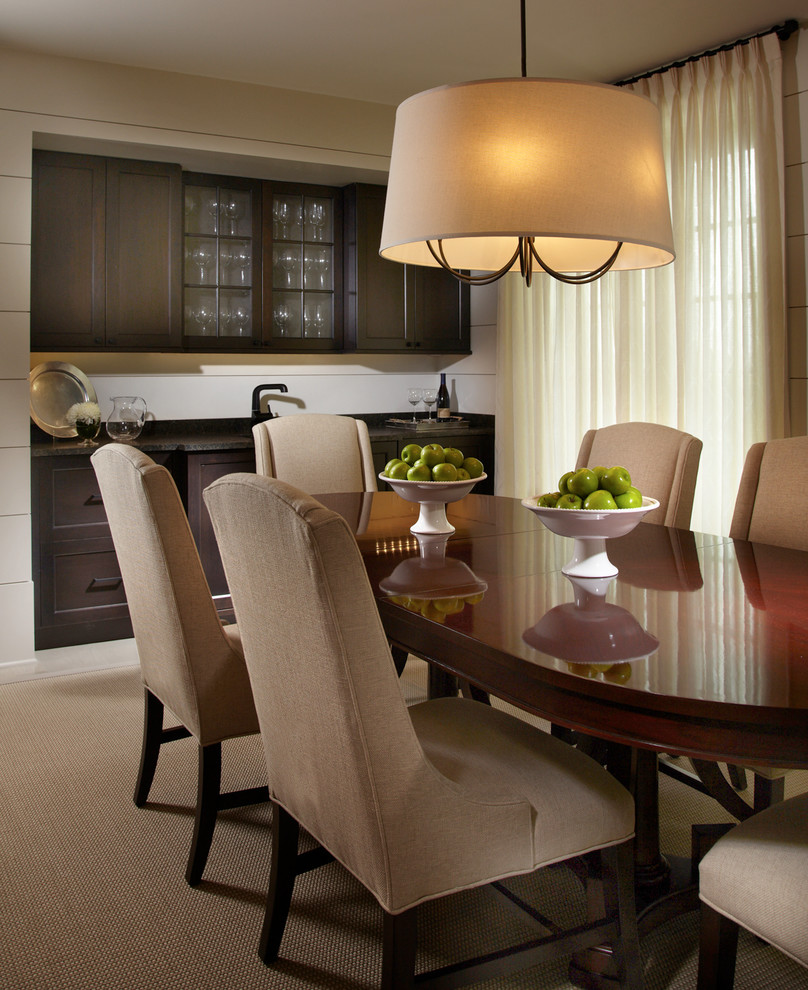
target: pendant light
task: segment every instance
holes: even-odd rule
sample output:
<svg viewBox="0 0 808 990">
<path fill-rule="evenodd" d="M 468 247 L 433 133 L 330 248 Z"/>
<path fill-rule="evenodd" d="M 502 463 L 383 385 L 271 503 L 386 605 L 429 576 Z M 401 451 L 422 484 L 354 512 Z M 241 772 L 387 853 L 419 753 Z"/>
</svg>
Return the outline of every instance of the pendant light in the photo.
<svg viewBox="0 0 808 990">
<path fill-rule="evenodd" d="M 397 108 L 380 252 L 384 258 L 408 264 L 443 267 L 461 280 L 480 285 L 495 281 L 510 271 L 519 271 L 529 286 L 535 268 L 571 285 L 592 282 L 608 271 L 659 267 L 675 259 L 659 112 L 649 99 L 611 85 L 525 76 L 525 0 L 521 0 L 522 77 L 477 81 L 435 88 L 411 97 Z"/>
</svg>

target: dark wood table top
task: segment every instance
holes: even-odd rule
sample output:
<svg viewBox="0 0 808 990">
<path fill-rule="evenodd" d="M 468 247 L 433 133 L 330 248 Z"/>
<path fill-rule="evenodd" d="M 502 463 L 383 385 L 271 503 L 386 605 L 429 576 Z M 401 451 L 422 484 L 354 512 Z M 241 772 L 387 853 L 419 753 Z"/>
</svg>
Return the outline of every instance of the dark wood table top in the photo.
<svg viewBox="0 0 808 990">
<path fill-rule="evenodd" d="M 808 768 L 808 554 L 642 523 L 630 535 L 607 541 L 607 552 L 620 574 L 603 587 L 576 587 L 560 570 L 572 554 L 572 540 L 553 535 L 517 499 L 471 494 L 446 510 L 457 531 L 446 539 L 420 540 L 409 531 L 419 508 L 391 493 L 319 496 L 320 500 L 343 514 L 354 528 L 388 637 L 394 642 L 500 698 L 556 723 L 629 746 L 711 759 Z"/>
</svg>

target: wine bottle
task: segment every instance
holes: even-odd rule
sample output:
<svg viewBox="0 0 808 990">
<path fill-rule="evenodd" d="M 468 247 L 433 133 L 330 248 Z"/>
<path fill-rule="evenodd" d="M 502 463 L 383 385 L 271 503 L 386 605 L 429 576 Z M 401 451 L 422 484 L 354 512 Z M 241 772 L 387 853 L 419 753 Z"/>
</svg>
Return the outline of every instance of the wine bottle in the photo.
<svg viewBox="0 0 808 990">
<path fill-rule="evenodd" d="M 451 414 L 450 407 L 450 398 L 446 383 L 446 377 L 445 373 L 441 373 L 440 378 L 440 384 L 437 397 L 437 419 L 444 419 L 449 418 Z"/>
</svg>

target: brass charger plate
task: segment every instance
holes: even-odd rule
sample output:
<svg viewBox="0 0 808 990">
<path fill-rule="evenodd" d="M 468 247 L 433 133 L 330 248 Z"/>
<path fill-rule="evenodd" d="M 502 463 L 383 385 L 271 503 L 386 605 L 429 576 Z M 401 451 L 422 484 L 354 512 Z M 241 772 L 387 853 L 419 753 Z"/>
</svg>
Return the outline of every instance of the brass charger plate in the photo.
<svg viewBox="0 0 808 990">
<path fill-rule="evenodd" d="M 30 391 L 30 415 L 38 427 L 54 437 L 69 438 L 78 436 L 75 425 L 66 422 L 66 413 L 73 404 L 83 402 L 97 402 L 96 391 L 86 375 L 79 369 L 71 364 L 62 362 L 44 362 L 33 369 L 28 376 Z"/>
</svg>

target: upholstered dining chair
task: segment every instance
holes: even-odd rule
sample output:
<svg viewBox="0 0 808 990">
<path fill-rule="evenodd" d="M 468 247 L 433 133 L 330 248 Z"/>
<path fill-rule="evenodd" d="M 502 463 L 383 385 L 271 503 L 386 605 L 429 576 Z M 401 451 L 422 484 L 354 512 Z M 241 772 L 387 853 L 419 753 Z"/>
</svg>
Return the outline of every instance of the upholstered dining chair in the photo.
<svg viewBox="0 0 808 990">
<path fill-rule="evenodd" d="M 99 447 L 91 457 L 118 558 L 138 652 L 145 699 L 142 751 L 133 802 L 144 807 L 154 778 L 162 744 L 192 735 L 198 744 L 198 775 L 193 837 L 185 874 L 188 884 L 195 885 L 201 881 L 211 844 L 218 811 L 269 800 L 266 786 L 221 793 L 221 748 L 223 740 L 258 733 L 258 723 L 237 627 L 220 622 L 175 483 L 168 470 L 134 447 L 113 443 Z M 162 728 L 165 706 L 180 720 L 176 727 Z"/>
<path fill-rule="evenodd" d="M 270 887 L 258 953 L 267 965 L 278 958 L 297 875 L 334 857 L 367 888 L 384 910 L 382 984 L 385 990 L 413 987 L 419 904 L 600 850 L 607 917 L 587 930 L 540 938 L 497 961 L 506 971 L 530 965 L 547 954 L 570 953 L 611 938 L 623 987 L 642 986 L 633 900 L 632 861 L 633 803 L 627 791 L 593 760 L 504 712 L 458 697 L 430 700 L 407 709 L 357 542 L 345 520 L 300 490 L 276 479 L 237 473 L 217 480 L 203 493 L 219 544 L 240 629 L 266 756 L 273 813 Z M 489 978 L 498 964 L 477 958 L 474 979 Z M 297 854 L 300 827 L 321 847 Z"/>
<path fill-rule="evenodd" d="M 764 810 L 733 828 L 717 842 L 701 861 L 699 867 L 699 889 L 701 913 L 698 990 L 733 990 L 739 926 L 781 951 L 803 966 L 808 967 L 808 912 L 806 908 L 805 879 L 808 874 L 808 794 L 802 794 Z"/>
<path fill-rule="evenodd" d="M 319 494 L 378 490 L 367 425 L 361 420 L 346 416 L 310 413 L 278 417 L 256 424 L 253 428 L 257 474 L 279 478 L 309 493 Z"/>
<path fill-rule="evenodd" d="M 575 468 L 585 467 L 623 465 L 630 472 L 633 484 L 645 495 L 651 496 L 660 502 L 660 507 L 644 516 L 644 522 L 689 529 L 702 445 L 701 440 L 685 432 L 659 424 L 643 422 L 626 422 L 587 431 L 582 440 Z"/>
</svg>

